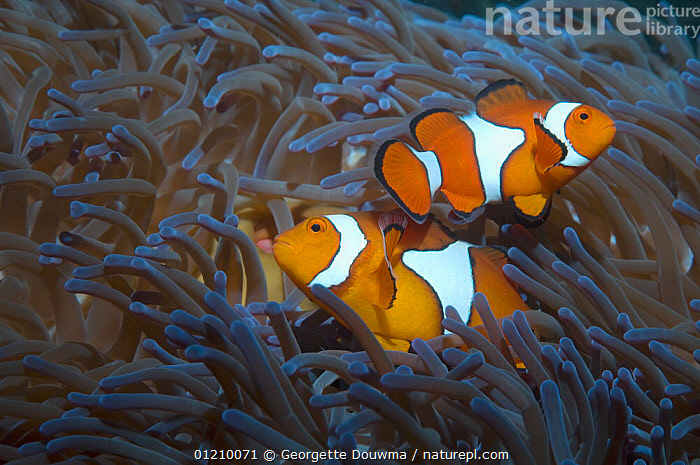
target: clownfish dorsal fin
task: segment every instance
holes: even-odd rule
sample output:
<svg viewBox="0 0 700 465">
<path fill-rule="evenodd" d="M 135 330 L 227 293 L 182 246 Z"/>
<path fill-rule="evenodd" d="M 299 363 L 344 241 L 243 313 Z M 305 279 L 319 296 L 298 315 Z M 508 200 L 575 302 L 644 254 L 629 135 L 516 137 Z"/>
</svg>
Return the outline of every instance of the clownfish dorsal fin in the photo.
<svg viewBox="0 0 700 465">
<path fill-rule="evenodd" d="M 541 113 L 533 113 L 535 129 L 535 133 L 537 141 L 537 147 L 535 155 L 535 161 L 537 172 L 543 174 L 555 165 L 563 160 L 566 156 L 567 149 L 565 144 L 561 141 L 544 126 L 544 120 Z"/>
<path fill-rule="evenodd" d="M 551 194 L 538 193 L 536 194 L 525 196 L 514 196 L 512 200 L 515 206 L 516 212 L 521 219 L 530 226 L 535 226 L 541 224 L 547 217 L 551 209 L 551 202 L 552 198 Z"/>
<path fill-rule="evenodd" d="M 498 247 L 492 246 L 485 246 L 483 247 L 475 247 L 472 249 L 472 253 L 479 255 L 491 262 L 500 270 L 504 265 L 508 263 L 507 258 L 505 251 Z"/>
<path fill-rule="evenodd" d="M 494 82 L 481 91 L 475 98 L 476 112 L 478 116 L 484 119 L 488 119 L 488 116 L 499 110 L 501 107 L 529 100 L 525 86 L 520 82 L 513 79 L 507 79 Z"/>
<path fill-rule="evenodd" d="M 424 111 L 412 118 L 409 124 L 409 127 L 414 137 L 419 143 L 424 150 L 432 150 L 437 141 L 444 137 L 445 133 L 456 126 L 463 126 L 464 122 L 460 121 L 456 114 L 447 109 L 439 108 L 433 108 Z"/>
</svg>

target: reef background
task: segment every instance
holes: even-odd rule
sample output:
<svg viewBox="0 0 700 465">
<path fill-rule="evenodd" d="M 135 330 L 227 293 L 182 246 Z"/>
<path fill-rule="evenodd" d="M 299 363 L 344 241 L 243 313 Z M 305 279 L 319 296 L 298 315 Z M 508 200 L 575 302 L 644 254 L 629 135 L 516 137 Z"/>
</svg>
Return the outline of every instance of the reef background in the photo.
<svg viewBox="0 0 700 465">
<path fill-rule="evenodd" d="M 457 450 L 510 451 L 509 464 L 700 463 L 700 378 L 699 191 L 700 61 L 687 37 L 627 37 L 611 28 L 601 35 L 537 37 L 485 33 L 485 21 L 472 15 L 458 19 L 428 7 L 396 0 L 318 1 L 264 1 L 0 0 L 0 461 L 13 464 L 84 463 L 195 463 L 195 449 L 422 451 Z M 281 274 L 268 251 L 270 238 L 310 215 L 349 209 L 383 209 L 395 206 L 372 177 L 370 147 L 391 136 L 410 140 L 406 116 L 423 107 L 444 107 L 467 113 L 476 94 L 490 82 L 513 77 L 523 82 L 534 97 L 582 102 L 610 112 L 619 130 L 612 148 L 555 197 L 552 213 L 544 226 L 529 231 L 483 218 L 457 231 L 464 239 L 510 246 L 505 274 L 526 293 L 533 308 L 497 323 L 481 295 L 474 301 L 491 341 L 448 315 L 444 326 L 453 333 L 413 344 L 412 353 L 385 352 L 351 310 L 321 286 L 313 291 L 349 323 L 351 332 L 315 313 Z M 447 204 L 433 210 L 446 223 Z M 620 10 L 624 2 L 600 3 Z"/>
</svg>

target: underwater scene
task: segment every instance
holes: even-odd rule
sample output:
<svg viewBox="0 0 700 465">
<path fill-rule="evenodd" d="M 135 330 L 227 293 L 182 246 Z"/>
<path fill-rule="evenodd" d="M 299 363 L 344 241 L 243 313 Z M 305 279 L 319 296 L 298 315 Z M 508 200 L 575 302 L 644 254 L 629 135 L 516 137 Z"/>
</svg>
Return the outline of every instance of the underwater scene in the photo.
<svg viewBox="0 0 700 465">
<path fill-rule="evenodd" d="M 373 0 L 0 0 L 0 463 L 13 465 L 238 464 L 335 464 L 700 465 L 700 59 L 700 4 L 691 1 L 626 3 L 618 0 L 441 1 Z"/>
</svg>

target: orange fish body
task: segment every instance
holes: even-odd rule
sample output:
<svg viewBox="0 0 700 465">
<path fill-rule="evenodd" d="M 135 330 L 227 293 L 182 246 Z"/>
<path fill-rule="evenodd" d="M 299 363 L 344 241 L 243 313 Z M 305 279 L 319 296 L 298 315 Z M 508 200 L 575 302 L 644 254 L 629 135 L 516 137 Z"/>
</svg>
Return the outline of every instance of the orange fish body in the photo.
<svg viewBox="0 0 700 465">
<path fill-rule="evenodd" d="M 497 81 L 482 91 L 476 98 L 476 112 L 461 117 L 447 109 L 433 109 L 422 112 L 411 120 L 410 129 L 421 148 L 417 150 L 398 140 L 386 140 L 377 150 L 374 162 L 375 176 L 408 215 L 418 222 L 424 221 L 431 206 L 433 196 L 438 190 L 444 194 L 457 216 L 468 220 L 488 203 L 512 202 L 519 218 L 528 225 L 535 225 L 544 221 L 549 212 L 552 194 L 579 174 L 611 144 L 615 131 L 614 122 L 602 112 L 583 104 L 530 99 L 523 85 L 513 80 Z"/>
<path fill-rule="evenodd" d="M 422 225 L 412 221 L 399 209 L 386 212 L 359 212 L 310 218 L 276 237 L 273 244 L 273 253 L 281 268 L 306 295 L 333 315 L 332 309 L 327 308 L 314 298 L 310 290 L 311 284 L 322 283 L 355 310 L 386 349 L 406 351 L 414 338 L 430 339 L 442 334 L 441 323 L 446 305 L 454 306 L 463 320 L 473 326 L 483 324 L 477 313 L 472 311 L 472 299 L 475 292 L 482 292 L 486 295 L 497 318 L 510 315 L 517 309 L 528 309 L 519 294 L 503 275 L 504 254 L 495 248 L 477 246 L 458 240 L 437 220 L 430 215 Z"/>
</svg>

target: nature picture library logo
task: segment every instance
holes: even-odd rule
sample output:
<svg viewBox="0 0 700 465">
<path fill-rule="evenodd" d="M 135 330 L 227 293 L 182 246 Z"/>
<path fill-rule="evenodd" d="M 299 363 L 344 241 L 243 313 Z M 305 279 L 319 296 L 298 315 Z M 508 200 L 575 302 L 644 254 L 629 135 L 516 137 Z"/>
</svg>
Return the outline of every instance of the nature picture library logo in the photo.
<svg viewBox="0 0 700 465">
<path fill-rule="evenodd" d="M 544 32 L 550 35 L 561 35 L 564 31 L 572 36 L 583 35 L 604 35 L 607 29 L 606 23 L 613 25 L 624 35 L 636 35 L 642 33 L 649 35 L 677 35 L 687 36 L 693 39 L 697 37 L 699 32 L 700 6 L 673 6 L 663 3 L 640 10 L 631 6 L 621 8 L 589 6 L 577 8 L 557 6 L 555 0 L 548 0 L 543 8 L 538 9 L 526 6 L 511 10 L 505 7 L 487 8 L 485 17 L 487 34 L 494 34 L 494 26 L 500 21 L 503 23 L 497 26 L 499 34 L 539 35 Z M 676 24 L 677 19 L 690 20 L 697 24 Z"/>
</svg>

